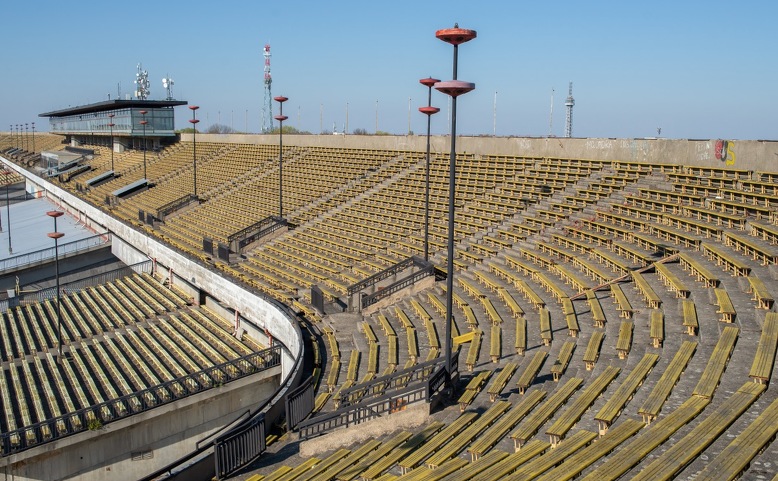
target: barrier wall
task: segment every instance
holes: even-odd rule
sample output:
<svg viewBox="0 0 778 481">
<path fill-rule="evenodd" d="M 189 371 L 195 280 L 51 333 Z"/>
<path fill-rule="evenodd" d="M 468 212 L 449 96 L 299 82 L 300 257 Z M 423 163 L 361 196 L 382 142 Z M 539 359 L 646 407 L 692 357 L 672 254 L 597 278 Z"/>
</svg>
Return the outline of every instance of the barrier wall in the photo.
<svg viewBox="0 0 778 481">
<path fill-rule="evenodd" d="M 457 136 L 457 152 L 464 153 L 564 158 L 631 161 L 657 163 L 676 163 L 687 165 L 710 167 L 730 167 L 734 169 L 769 171 L 778 171 L 778 141 L 722 139 L 675 139 L 557 138 L 496 137 L 477 137 Z M 292 135 L 284 134 L 283 139 L 284 146 L 314 146 L 335 148 L 405 150 L 426 151 L 426 135 L 398 136 L 343 135 Z M 263 144 L 278 144 L 278 135 L 208 134 L 197 134 L 197 141 L 208 142 Z M 431 136 L 431 152 L 448 153 L 450 148 L 448 136 Z M 192 134 L 181 134 L 181 140 L 192 141 Z"/>
</svg>

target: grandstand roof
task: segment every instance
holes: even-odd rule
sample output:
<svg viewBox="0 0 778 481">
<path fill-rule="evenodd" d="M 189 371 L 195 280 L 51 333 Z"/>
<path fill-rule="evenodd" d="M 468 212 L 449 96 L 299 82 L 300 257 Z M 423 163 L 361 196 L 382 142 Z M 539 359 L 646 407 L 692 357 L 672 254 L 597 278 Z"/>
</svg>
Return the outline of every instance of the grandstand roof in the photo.
<svg viewBox="0 0 778 481">
<path fill-rule="evenodd" d="M 52 111 L 39 114 L 39 117 L 62 117 L 81 114 L 117 110 L 125 108 L 160 108 L 187 105 L 188 101 L 174 100 L 126 100 L 116 99 L 101 102 Z"/>
</svg>

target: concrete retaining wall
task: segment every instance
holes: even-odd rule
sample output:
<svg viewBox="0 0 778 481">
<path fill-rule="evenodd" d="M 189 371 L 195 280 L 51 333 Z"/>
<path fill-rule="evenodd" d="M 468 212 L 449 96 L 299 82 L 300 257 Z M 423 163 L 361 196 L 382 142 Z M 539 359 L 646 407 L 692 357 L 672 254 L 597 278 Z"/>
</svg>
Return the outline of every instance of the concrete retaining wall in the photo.
<svg viewBox="0 0 778 481">
<path fill-rule="evenodd" d="M 269 398 L 281 382 L 279 367 L 174 402 L 106 425 L 100 428 L 50 442 L 15 455 L 2 458 L 0 471 L 10 480 L 52 480 L 77 478 L 84 481 L 101 481 L 107 479 L 139 479 L 194 450 L 196 441 L 206 438 L 234 420 L 242 413 Z"/>
<path fill-rule="evenodd" d="M 564 158 L 631 161 L 657 163 L 676 163 L 695 166 L 718 167 L 759 171 L 778 171 L 778 141 L 720 139 L 727 142 L 726 146 L 718 156 L 716 150 L 717 139 L 694 140 L 680 139 L 552 138 L 492 137 L 461 137 L 457 136 L 457 152 L 464 153 Z M 284 146 L 315 146 L 337 148 L 403 150 L 426 151 L 426 135 L 400 136 L 321 135 L 283 135 Z M 197 140 L 207 142 L 263 144 L 278 145 L 278 135 L 242 135 L 197 134 Z M 431 151 L 449 153 L 450 146 L 448 136 L 432 136 Z M 192 134 L 181 134 L 182 140 L 192 141 Z"/>
</svg>

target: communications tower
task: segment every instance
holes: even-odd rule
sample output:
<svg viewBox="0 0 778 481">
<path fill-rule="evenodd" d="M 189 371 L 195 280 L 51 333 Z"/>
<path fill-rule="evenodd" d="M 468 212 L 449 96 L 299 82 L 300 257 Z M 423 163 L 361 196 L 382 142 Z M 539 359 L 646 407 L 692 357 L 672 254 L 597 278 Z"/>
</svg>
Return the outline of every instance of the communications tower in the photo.
<svg viewBox="0 0 778 481">
<path fill-rule="evenodd" d="M 271 84 L 272 82 L 270 60 L 271 55 L 270 50 L 270 45 L 266 44 L 264 47 L 264 98 L 262 114 L 262 125 L 261 132 L 266 133 L 272 129 L 272 105 Z"/>
<path fill-rule="evenodd" d="M 565 137 L 569 138 L 572 137 L 572 117 L 573 113 L 574 99 L 572 93 L 572 81 L 569 84 L 569 94 L 567 98 L 565 103 L 566 109 L 566 118 Z"/>
</svg>

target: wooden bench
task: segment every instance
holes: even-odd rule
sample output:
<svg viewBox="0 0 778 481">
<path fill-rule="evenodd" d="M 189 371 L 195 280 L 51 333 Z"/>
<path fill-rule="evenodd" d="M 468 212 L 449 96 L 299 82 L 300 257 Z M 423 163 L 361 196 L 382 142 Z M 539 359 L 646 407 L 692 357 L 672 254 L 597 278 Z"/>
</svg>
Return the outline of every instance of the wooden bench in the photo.
<svg viewBox="0 0 778 481">
<path fill-rule="evenodd" d="M 659 309 L 661 305 L 661 300 L 643 276 L 643 275 L 636 271 L 632 271 L 632 277 L 638 290 L 643 296 L 644 300 L 649 308 L 654 309 Z"/>
<path fill-rule="evenodd" d="M 540 336 L 545 346 L 551 345 L 553 338 L 553 334 L 551 326 L 550 311 L 545 307 L 539 308 L 540 328 Z"/>
<path fill-rule="evenodd" d="M 725 327 L 703 372 L 698 383 L 693 392 L 694 395 L 704 397 L 710 399 L 718 386 L 738 337 L 739 329 L 733 326 Z"/>
<path fill-rule="evenodd" d="M 617 309 L 620 313 L 620 317 L 626 319 L 631 319 L 634 311 L 628 299 L 624 293 L 620 285 L 615 283 L 610 286 L 612 296 L 614 297 L 614 300 L 617 305 Z"/>
<path fill-rule="evenodd" d="M 565 316 L 566 322 L 568 329 L 568 335 L 574 338 L 578 337 L 580 331 L 580 327 L 577 320 L 577 316 L 572 300 L 568 297 L 564 297 L 562 300 L 562 309 Z"/>
<path fill-rule="evenodd" d="M 585 412 L 605 390 L 612 381 L 617 377 L 620 372 L 620 368 L 612 366 L 608 366 L 593 380 L 588 384 L 584 390 L 561 415 L 557 417 L 553 424 L 546 431 L 553 449 L 556 447 L 565 435 L 581 418 Z"/>
<path fill-rule="evenodd" d="M 654 263 L 654 266 L 659 278 L 663 283 L 667 287 L 673 292 L 674 292 L 677 298 L 687 298 L 691 292 L 685 285 L 665 264 L 659 263 Z"/>
<path fill-rule="evenodd" d="M 561 375 L 563 375 L 569 364 L 576 346 L 575 341 L 566 341 L 561 348 L 557 358 L 550 370 L 554 381 L 558 382 Z"/>
<path fill-rule="evenodd" d="M 749 284 L 749 293 L 753 295 L 752 300 L 756 301 L 759 308 L 768 310 L 772 308 L 774 301 L 773 297 L 768 291 L 763 281 L 757 277 L 751 276 L 747 277 Z"/>
<path fill-rule="evenodd" d="M 419 355 L 419 351 L 416 334 L 416 331 L 414 327 L 406 328 L 406 335 L 408 346 L 408 352 L 409 360 L 415 364 Z"/>
<path fill-rule="evenodd" d="M 735 309 L 727 292 L 724 288 L 715 288 L 714 291 L 718 308 L 716 312 L 721 315 L 720 321 L 723 322 L 730 323 L 734 322 L 736 315 Z"/>
<path fill-rule="evenodd" d="M 497 444 L 500 440 L 536 407 L 546 397 L 546 392 L 542 390 L 534 390 L 523 397 L 516 403 L 514 407 L 501 418 L 488 430 L 476 439 L 467 450 L 471 455 L 471 461 L 475 462 L 487 451 Z"/>
<path fill-rule="evenodd" d="M 467 406 L 472 402 L 491 376 L 493 372 L 490 370 L 484 370 L 472 377 L 466 386 L 464 391 L 457 401 L 460 407 L 460 411 L 464 412 Z"/>
<path fill-rule="evenodd" d="M 527 337 L 526 318 L 522 317 L 516 319 L 515 345 L 516 355 L 523 356 L 527 346 Z"/>
<path fill-rule="evenodd" d="M 687 328 L 687 334 L 692 335 L 697 335 L 699 327 L 698 319 L 695 304 L 693 300 L 686 299 L 682 301 L 683 321 L 683 326 Z"/>
<path fill-rule="evenodd" d="M 616 348 L 619 358 L 620 359 L 624 359 L 628 356 L 632 343 L 633 323 L 625 320 L 621 322 L 617 341 Z"/>
<path fill-rule="evenodd" d="M 584 354 L 583 359 L 587 371 L 591 371 L 598 359 L 602 342 L 605 336 L 603 331 L 597 330 L 598 331 L 593 331 Z"/>
<path fill-rule="evenodd" d="M 594 327 L 600 328 L 604 327 L 606 321 L 606 317 L 603 310 L 598 298 L 596 294 L 593 290 L 588 290 L 586 293 L 587 301 L 590 307 L 591 312 L 593 319 L 593 323 Z"/>
<path fill-rule="evenodd" d="M 408 439 L 395 449 L 391 451 L 385 456 L 377 461 L 360 474 L 361 479 L 366 480 L 372 480 L 377 478 L 380 474 L 394 466 L 397 462 L 416 450 L 437 433 L 446 426 L 443 422 L 435 421 L 425 427 L 418 433 Z"/>
<path fill-rule="evenodd" d="M 638 409 L 638 413 L 642 415 L 644 422 L 648 425 L 657 417 L 665 401 L 683 373 L 689 361 L 696 351 L 697 343 L 690 341 L 684 341 L 681 346 L 665 369 L 661 376 L 641 407 Z"/>
<path fill-rule="evenodd" d="M 410 470 L 422 462 L 471 424 L 478 418 L 479 414 L 472 412 L 468 412 L 461 415 L 455 420 L 447 425 L 446 427 L 435 434 L 429 439 L 397 463 L 400 468 L 402 473 L 405 474 Z"/>
<path fill-rule="evenodd" d="M 505 365 L 499 374 L 492 383 L 487 391 L 490 397 L 490 402 L 495 402 L 497 398 L 513 376 L 518 368 L 518 363 L 514 362 L 510 362 Z"/>
<path fill-rule="evenodd" d="M 468 371 L 472 372 L 475 365 L 477 363 L 479 354 L 482 337 L 483 332 L 479 329 L 475 329 L 475 335 L 468 349 L 466 360 L 466 366 Z"/>
<path fill-rule="evenodd" d="M 664 340 L 664 315 L 663 311 L 657 309 L 650 311 L 650 337 L 654 348 L 661 348 Z"/>
<path fill-rule="evenodd" d="M 690 275 L 695 276 L 697 281 L 704 283 L 705 287 L 717 287 L 720 281 L 719 281 L 718 277 L 711 273 L 707 268 L 685 253 L 679 253 L 679 261 L 683 269 L 689 271 Z"/>
<path fill-rule="evenodd" d="M 624 407 L 632 398 L 637 390 L 643 383 L 659 359 L 659 355 L 652 353 L 645 353 L 638 364 L 632 369 L 627 377 L 606 402 L 594 417 L 598 422 L 598 429 L 600 436 L 605 435 L 614 421 L 621 413 Z"/>
<path fill-rule="evenodd" d="M 505 303 L 511 312 L 512 316 L 517 319 L 524 316 L 525 312 L 515 300 L 511 294 L 504 288 L 500 288 L 497 292 L 500 297 Z"/>
<path fill-rule="evenodd" d="M 769 383 L 774 367 L 776 355 L 776 350 L 778 347 L 778 313 L 768 312 L 765 317 L 760 338 L 751 368 L 748 376 L 758 383 L 765 384 Z"/>
<path fill-rule="evenodd" d="M 702 243 L 702 250 L 704 255 L 719 266 L 724 268 L 725 272 L 730 272 L 731 270 L 733 276 L 749 276 L 751 268 L 749 264 L 741 260 L 731 253 L 719 246 L 707 243 Z"/>
<path fill-rule="evenodd" d="M 554 414 L 575 392 L 584 381 L 580 378 L 572 377 L 564 384 L 556 389 L 551 396 L 546 399 L 541 405 L 532 410 L 524 421 L 510 436 L 514 443 L 514 448 L 517 453 L 522 449 L 523 444 L 533 437 L 540 427 L 548 421 Z"/>
<path fill-rule="evenodd" d="M 520 394 L 524 395 L 525 391 L 530 387 L 541 368 L 547 356 L 546 351 L 537 351 L 525 368 L 519 377 L 517 384 Z"/>
<path fill-rule="evenodd" d="M 502 341 L 501 328 L 498 324 L 492 324 L 490 331 L 490 353 L 491 363 L 498 363 L 501 356 L 501 345 Z"/>
</svg>

